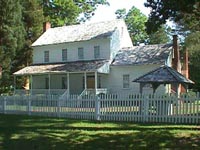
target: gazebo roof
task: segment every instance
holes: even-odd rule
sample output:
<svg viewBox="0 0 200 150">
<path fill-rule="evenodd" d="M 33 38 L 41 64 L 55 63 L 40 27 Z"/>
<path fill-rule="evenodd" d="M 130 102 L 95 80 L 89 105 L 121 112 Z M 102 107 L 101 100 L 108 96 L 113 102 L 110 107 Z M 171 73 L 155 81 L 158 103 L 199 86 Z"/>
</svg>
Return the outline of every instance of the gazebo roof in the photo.
<svg viewBox="0 0 200 150">
<path fill-rule="evenodd" d="M 162 66 L 143 75 L 133 80 L 133 82 L 146 83 L 151 83 L 164 84 L 177 83 L 194 84 L 194 82 L 189 79 L 188 79 L 174 69 L 168 66 L 164 65 L 165 66 Z"/>
</svg>

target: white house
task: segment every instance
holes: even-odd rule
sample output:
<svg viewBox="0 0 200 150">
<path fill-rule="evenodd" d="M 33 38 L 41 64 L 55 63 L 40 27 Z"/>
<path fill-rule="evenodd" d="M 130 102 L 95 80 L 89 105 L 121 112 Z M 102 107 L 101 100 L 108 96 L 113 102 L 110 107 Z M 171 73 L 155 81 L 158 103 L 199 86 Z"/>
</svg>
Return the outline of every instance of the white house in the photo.
<svg viewBox="0 0 200 150">
<path fill-rule="evenodd" d="M 114 20 L 112 21 L 108 21 L 88 24 L 84 24 L 51 28 L 49 24 L 46 24 L 46 31 L 32 44 L 33 50 L 33 64 L 22 69 L 14 73 L 15 77 L 20 76 L 28 76 L 30 79 L 30 93 L 33 94 L 39 93 L 58 94 L 66 93 L 69 94 L 108 93 L 131 92 L 135 93 L 139 92 L 139 83 L 133 83 L 132 80 L 162 65 L 171 66 L 173 57 L 173 44 L 166 44 L 142 46 L 133 47 L 125 22 L 122 20 Z M 169 90 L 170 86 L 160 86 L 158 92 Z M 145 92 L 152 92 L 152 87 L 147 86 Z"/>
</svg>

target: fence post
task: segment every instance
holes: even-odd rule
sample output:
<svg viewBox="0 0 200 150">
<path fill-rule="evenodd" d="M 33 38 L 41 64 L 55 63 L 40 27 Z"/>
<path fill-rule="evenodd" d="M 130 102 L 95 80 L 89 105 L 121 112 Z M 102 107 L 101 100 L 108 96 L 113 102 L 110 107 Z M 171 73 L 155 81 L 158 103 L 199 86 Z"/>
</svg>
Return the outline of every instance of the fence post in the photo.
<svg viewBox="0 0 200 150">
<path fill-rule="evenodd" d="M 58 98 L 57 103 L 57 116 L 60 117 L 60 113 L 61 103 L 62 100 L 59 100 Z"/>
<path fill-rule="evenodd" d="M 143 98 L 144 102 L 143 109 L 143 113 L 144 121 L 147 122 L 148 121 L 149 109 L 149 97 L 145 95 L 144 100 Z"/>
<path fill-rule="evenodd" d="M 100 100 L 98 96 L 96 96 L 95 101 L 95 119 L 99 121 L 101 120 L 100 115 Z"/>
<path fill-rule="evenodd" d="M 27 108 L 28 114 L 29 115 L 31 115 L 31 99 L 29 95 Z"/>
<path fill-rule="evenodd" d="M 7 102 L 6 97 L 4 97 L 3 104 L 3 113 L 6 114 L 6 108 Z"/>
</svg>

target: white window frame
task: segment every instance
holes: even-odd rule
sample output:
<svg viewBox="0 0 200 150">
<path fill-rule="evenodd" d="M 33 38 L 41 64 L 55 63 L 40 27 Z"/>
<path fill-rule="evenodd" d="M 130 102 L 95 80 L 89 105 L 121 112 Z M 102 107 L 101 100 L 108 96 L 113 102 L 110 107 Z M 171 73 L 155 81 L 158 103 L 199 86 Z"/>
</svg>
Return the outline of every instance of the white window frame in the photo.
<svg viewBox="0 0 200 150">
<path fill-rule="evenodd" d="M 67 53 L 67 49 L 62 49 L 62 61 L 67 61 L 67 57 L 68 57 Z"/>
<path fill-rule="evenodd" d="M 49 62 L 49 51 L 44 51 L 44 61 L 45 63 Z"/>
<path fill-rule="evenodd" d="M 126 89 L 130 88 L 130 75 L 128 74 L 124 74 L 123 77 L 123 88 Z"/>
<path fill-rule="evenodd" d="M 78 50 L 78 58 L 79 60 L 83 60 L 84 58 L 84 51 L 83 47 L 79 47 Z"/>
<path fill-rule="evenodd" d="M 100 58 L 100 46 L 94 46 L 94 58 L 96 59 Z"/>
</svg>

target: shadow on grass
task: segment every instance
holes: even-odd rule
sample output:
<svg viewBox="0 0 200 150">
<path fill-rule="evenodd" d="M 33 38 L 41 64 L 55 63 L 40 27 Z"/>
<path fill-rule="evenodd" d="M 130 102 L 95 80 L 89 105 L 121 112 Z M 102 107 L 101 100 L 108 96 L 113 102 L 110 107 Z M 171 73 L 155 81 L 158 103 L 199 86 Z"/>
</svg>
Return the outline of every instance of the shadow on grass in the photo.
<svg viewBox="0 0 200 150">
<path fill-rule="evenodd" d="M 157 129 L 152 128 L 148 126 L 138 125 L 133 126 L 127 123 L 113 123 L 114 127 L 106 126 L 106 123 L 100 123 L 88 121 L 84 121 L 61 119 L 48 118 L 36 117 L 20 116 L 10 115 L 0 115 L 0 149 L 11 150 L 26 150 L 24 149 L 33 150 L 49 150 L 54 149 L 58 150 L 67 149 L 71 150 L 76 149 L 80 150 L 84 149 L 91 150 L 113 150 L 133 149 L 137 150 L 146 149 L 150 150 L 161 149 L 199 149 L 200 145 L 200 135 L 193 133 L 186 134 L 188 131 L 187 127 L 186 129 L 181 128 L 179 132 L 174 133 L 174 130 L 165 127 Z M 77 126 L 70 126 L 77 123 L 84 124 Z M 95 125 L 92 127 L 87 127 L 90 123 Z"/>
</svg>

